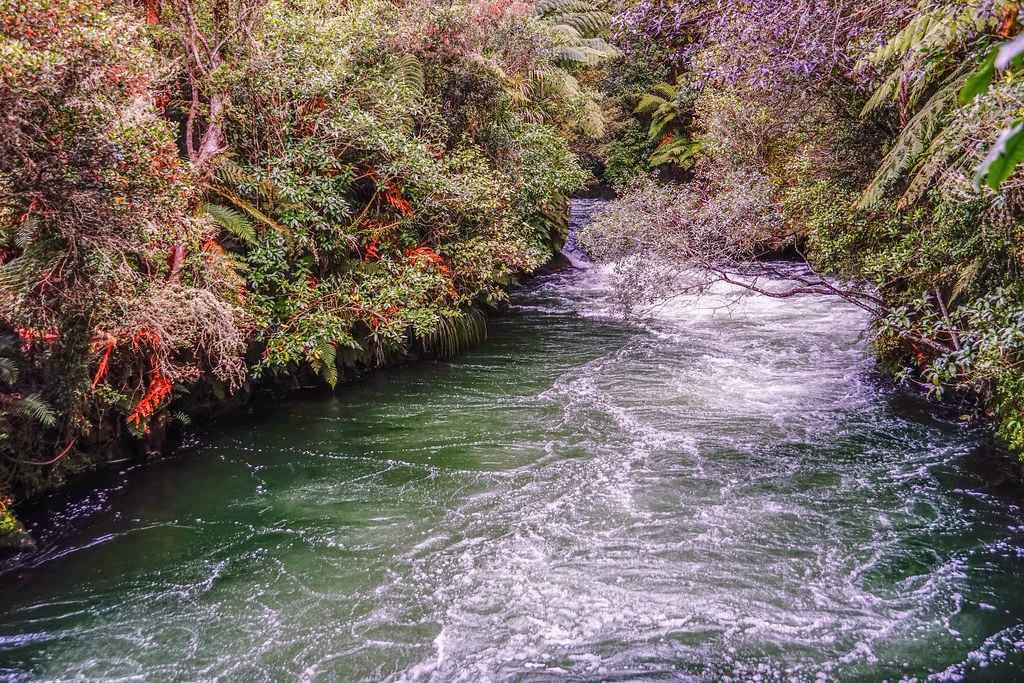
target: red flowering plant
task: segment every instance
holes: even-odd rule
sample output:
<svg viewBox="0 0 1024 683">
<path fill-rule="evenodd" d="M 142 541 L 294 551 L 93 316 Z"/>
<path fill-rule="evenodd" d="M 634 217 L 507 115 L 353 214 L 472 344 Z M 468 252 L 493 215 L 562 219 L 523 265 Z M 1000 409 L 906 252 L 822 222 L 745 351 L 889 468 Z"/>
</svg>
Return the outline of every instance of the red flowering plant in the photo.
<svg viewBox="0 0 1024 683">
<path fill-rule="evenodd" d="M 240 312 L 232 301 L 232 267 L 212 262 L 202 247 L 211 226 L 195 216 L 195 176 L 179 156 L 173 129 L 160 117 L 155 102 L 167 97 L 157 75 L 162 73 L 139 19 L 90 0 L 45 0 L 29 3 L 2 0 L 0 50 L 4 56 L 0 84 L 0 238 L 5 253 L 0 275 L 0 324 L 18 333 L 25 355 L 19 382 L 39 385 L 57 415 L 51 438 L 17 445 L 24 452 L 57 450 L 119 413 L 129 417 L 129 426 L 144 431 L 149 420 L 166 406 L 174 382 L 188 383 L 207 373 L 235 386 L 243 378 Z"/>
</svg>

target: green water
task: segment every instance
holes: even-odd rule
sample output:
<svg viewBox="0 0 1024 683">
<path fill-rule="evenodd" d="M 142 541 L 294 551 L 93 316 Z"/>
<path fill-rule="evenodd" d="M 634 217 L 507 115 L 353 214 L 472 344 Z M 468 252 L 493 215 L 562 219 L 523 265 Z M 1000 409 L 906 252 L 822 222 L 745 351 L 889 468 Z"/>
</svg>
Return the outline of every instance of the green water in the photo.
<svg viewBox="0 0 1024 683">
<path fill-rule="evenodd" d="M 194 438 L 182 456 L 108 475 L 87 492 L 56 499 L 37 512 L 44 551 L 0 576 L 0 677 L 16 680 L 438 681 L 717 680 L 749 681 L 1016 680 L 1024 673 L 1024 541 L 1019 491 L 996 480 L 995 464 L 977 454 L 984 435 L 933 416 L 920 401 L 888 386 L 873 369 L 860 336 L 867 322 L 857 310 L 829 299 L 735 301 L 724 291 L 697 302 L 676 301 L 642 324 L 625 325 L 611 313 L 606 272 L 592 269 L 535 282 L 519 293 L 484 345 L 452 361 L 379 372 L 332 395 L 265 404 Z"/>
</svg>

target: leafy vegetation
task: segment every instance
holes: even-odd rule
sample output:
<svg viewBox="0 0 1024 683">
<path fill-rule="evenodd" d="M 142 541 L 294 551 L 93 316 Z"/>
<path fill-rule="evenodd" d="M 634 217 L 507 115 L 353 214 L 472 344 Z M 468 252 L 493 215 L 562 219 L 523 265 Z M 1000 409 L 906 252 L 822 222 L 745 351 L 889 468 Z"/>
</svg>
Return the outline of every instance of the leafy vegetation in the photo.
<svg viewBox="0 0 1024 683">
<path fill-rule="evenodd" d="M 120 443 L 145 451 L 159 448 L 169 422 L 188 408 L 222 401 L 253 382 L 300 377 L 334 386 L 344 375 L 416 352 L 451 354 L 487 333 L 481 309 L 499 303 L 514 280 L 545 262 L 567 237 L 567 198 L 588 179 L 572 151 L 604 135 L 604 114 L 586 73 L 619 53 L 609 44 L 611 15 L 583 0 L 534 3 L 511 1 L 326 3 L 319 0 L 146 0 L 0 0 L 0 340 L 0 493 L 34 491 L 94 462 Z"/>
<path fill-rule="evenodd" d="M 1021 75 L 1024 47 L 1018 2 L 969 3 L 929 0 L 919 3 L 801 3 L 788 0 L 760 0 L 740 6 L 687 1 L 667 3 L 622 0 L 613 23 L 625 58 L 614 66 L 605 85 L 614 98 L 638 71 L 672 75 L 619 100 L 620 109 L 636 113 L 608 149 L 612 179 L 624 189 L 618 202 L 592 226 L 584 241 L 595 254 L 615 261 L 627 305 L 644 305 L 681 291 L 699 291 L 722 279 L 757 289 L 758 276 L 783 277 L 788 284 L 769 293 L 786 296 L 809 292 L 837 294 L 870 311 L 876 321 L 875 346 L 882 360 L 902 379 L 937 396 L 973 400 L 977 413 L 992 416 L 1006 445 L 1024 452 L 1024 383 L 1020 320 L 1024 319 L 1024 293 L 1020 281 L 1022 177 L 1018 165 L 1024 157 Z M 693 165 L 693 176 L 661 188 L 646 178 L 636 156 L 655 150 L 636 145 L 636 126 L 655 134 L 674 124 L 673 139 L 694 141 L 684 156 L 654 154 L 646 165 L 682 161 Z M 760 257 L 783 248 L 806 257 L 810 270 L 799 276 L 779 271 Z M 624 163 L 622 149 L 634 150 L 634 162 Z"/>
<path fill-rule="evenodd" d="M 877 351 L 900 377 L 937 395 L 975 396 L 1009 445 L 1024 450 L 1023 293 L 1020 285 L 1023 38 L 1018 3 L 758 1 L 739 6 L 716 2 L 640 0 L 489 0 L 329 3 L 322 0 L 0 0 L 0 491 L 30 491 L 92 464 L 114 446 L 158 450 L 168 425 L 193 408 L 227 401 L 256 382 L 336 384 L 348 374 L 417 353 L 453 354 L 487 333 L 482 310 L 501 302 L 515 279 L 544 263 L 567 239 L 567 198 L 587 181 L 581 158 L 621 192 L 621 199 L 584 238 L 595 255 L 618 261 L 627 306 L 652 302 L 683 289 L 781 274 L 757 257 L 785 248 L 805 256 L 814 269 L 772 296 L 814 292 L 840 295 L 873 313 Z"/>
</svg>

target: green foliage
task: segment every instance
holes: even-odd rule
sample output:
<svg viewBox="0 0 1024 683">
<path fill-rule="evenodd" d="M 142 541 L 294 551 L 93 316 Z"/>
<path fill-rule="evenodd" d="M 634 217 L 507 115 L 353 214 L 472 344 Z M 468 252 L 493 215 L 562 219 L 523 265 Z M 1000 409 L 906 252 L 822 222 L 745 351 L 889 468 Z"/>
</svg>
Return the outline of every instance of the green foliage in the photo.
<svg viewBox="0 0 1024 683">
<path fill-rule="evenodd" d="M 487 320 L 485 316 L 478 308 L 468 308 L 452 316 L 446 316 L 440 319 L 435 329 L 423 337 L 423 344 L 426 351 L 442 357 L 451 357 L 485 340 L 487 336 Z"/>
<path fill-rule="evenodd" d="M 650 164 L 650 159 L 654 146 L 647 134 L 647 127 L 635 120 L 628 123 L 605 148 L 606 165 L 603 175 L 604 180 L 615 189 L 626 186 L 629 182 L 648 171 Z"/>
<path fill-rule="evenodd" d="M 22 527 L 7 504 L 3 501 L 0 501 L 0 537 L 9 535 L 21 531 Z"/>
<path fill-rule="evenodd" d="M 1017 122 L 1002 131 L 993 144 L 988 154 L 978 167 L 974 183 L 979 184 L 983 179 L 987 186 L 993 190 L 997 190 L 1013 174 L 1017 167 L 1024 159 L 1024 122 Z"/>
<path fill-rule="evenodd" d="M 948 126 L 950 111 L 967 79 L 967 70 L 960 69 L 949 76 L 938 89 L 902 129 L 877 170 L 875 176 L 865 189 L 857 202 L 858 208 L 867 209 L 878 203 L 892 184 L 917 165 L 921 178 L 911 178 L 910 194 L 903 199 L 903 205 L 908 205 L 919 196 L 919 188 L 927 184 L 931 177 L 928 172 L 931 168 L 927 163 L 921 164 L 922 157 L 935 157 L 949 137 L 955 134 Z"/>
<path fill-rule="evenodd" d="M 246 244 L 254 244 L 258 239 L 252 222 L 248 216 L 238 211 L 220 204 L 211 203 L 203 205 L 203 211 L 210 216 L 214 223 L 235 238 Z"/>
<path fill-rule="evenodd" d="M 689 168 L 695 163 L 700 152 L 703 148 L 703 142 L 684 136 L 676 138 L 669 137 L 662 141 L 654 152 L 649 156 L 649 163 L 653 166 L 658 166 L 664 164 L 671 164 L 683 168 Z"/>
<path fill-rule="evenodd" d="M 446 5 L 419 0 L 400 6 L 381 0 L 335 5 L 314 0 L 223 4 L 202 0 L 151 6 L 150 26 L 133 6 L 54 0 L 30 4 L 0 0 L 4 18 L 0 103 L 0 325 L 19 334 L 19 347 L 0 354 L 3 454 L 18 452 L 26 463 L 50 461 L 54 444 L 111 442 L 121 432 L 156 440 L 189 390 L 223 397 L 255 376 L 312 371 L 333 388 L 347 367 L 376 365 L 400 357 L 418 343 L 438 354 L 453 354 L 486 333 L 476 307 L 500 302 L 518 274 L 533 270 L 563 244 L 567 230 L 567 198 L 587 180 L 569 145 L 604 134 L 604 117 L 587 69 L 618 54 L 607 42 L 609 15 L 583 2 L 500 5 L 474 0 Z M 75 449 L 47 469 L 11 465 L 0 473 L 18 488 L 52 479 L 86 462 Z"/>
<path fill-rule="evenodd" d="M 589 239 L 597 251 L 617 257 L 624 297 L 671 294 L 687 283 L 698 289 L 725 268 L 757 273 L 756 250 L 741 248 L 756 225 L 772 229 L 754 232 L 799 249 L 819 272 L 828 273 L 876 316 L 875 348 L 888 370 L 937 397 L 974 396 L 1008 445 L 1024 452 L 1024 388 L 1020 323 L 1024 318 L 1019 269 L 1024 241 L 1020 168 L 1024 155 L 1024 111 L 1020 106 L 1024 47 L 1018 2 L 965 3 L 928 0 L 911 7 L 829 3 L 816 5 L 829 19 L 823 35 L 811 8 L 798 6 L 799 24 L 781 26 L 772 14 L 703 6 L 702 25 L 677 24 L 696 45 L 675 82 L 700 83 L 689 125 L 675 128 L 686 111 L 670 83 L 650 84 L 628 102 L 652 136 L 673 135 L 652 152 L 652 163 L 669 158 L 694 164 L 692 185 L 680 188 L 628 189 Z M 608 169 L 624 177 L 642 148 L 638 126 L 618 126 Z M 643 17 L 646 26 L 659 26 L 671 15 L 646 3 L 626 15 Z M 616 93 L 626 92 L 621 73 L 611 79 Z M 636 220 L 665 226 L 663 233 L 644 229 Z M 662 54 L 662 67 L 680 65 Z"/>
<path fill-rule="evenodd" d="M 611 14 L 600 10 L 591 0 L 542 0 L 536 4 L 536 11 L 541 20 L 550 25 L 550 32 L 554 39 L 555 56 L 562 64 L 595 66 L 619 56 L 618 50 L 607 42 L 610 36 Z"/>
</svg>

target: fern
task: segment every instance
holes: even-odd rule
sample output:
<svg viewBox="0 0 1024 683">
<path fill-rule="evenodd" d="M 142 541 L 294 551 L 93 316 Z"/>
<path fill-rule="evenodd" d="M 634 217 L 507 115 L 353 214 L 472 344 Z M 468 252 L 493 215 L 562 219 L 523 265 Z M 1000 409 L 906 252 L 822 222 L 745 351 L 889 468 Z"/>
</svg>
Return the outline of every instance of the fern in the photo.
<svg viewBox="0 0 1024 683">
<path fill-rule="evenodd" d="M 415 100 L 419 100 L 424 96 L 425 90 L 425 76 L 422 65 L 418 59 L 413 55 L 407 55 L 400 56 L 397 62 L 396 69 L 396 75 L 401 82 Z"/>
<path fill-rule="evenodd" d="M 211 203 L 203 205 L 202 210 L 211 217 L 217 225 L 240 241 L 246 244 L 254 244 L 258 239 L 252 221 L 245 215 L 236 210 L 219 204 Z"/>
<path fill-rule="evenodd" d="M 219 185 L 204 183 L 203 188 L 217 195 L 245 213 L 250 217 L 287 237 L 291 237 L 291 231 L 286 227 L 265 213 L 230 189 Z"/>
<path fill-rule="evenodd" d="M 536 11 L 543 16 L 554 13 L 561 14 L 577 12 L 586 12 L 594 9 L 593 3 L 588 0 L 542 0 L 536 4 Z"/>
<path fill-rule="evenodd" d="M 20 371 L 20 370 L 13 358 L 6 357 L 0 357 L 0 379 L 8 385 L 14 385 L 17 381 Z"/>
<path fill-rule="evenodd" d="M 958 276 L 950 295 L 949 302 L 951 304 L 964 292 L 983 270 L 984 264 L 984 258 L 978 257 L 973 260 L 959 272 Z"/>
<path fill-rule="evenodd" d="M 0 289 L 10 292 L 23 292 L 32 289 L 46 274 L 55 271 L 63 255 L 59 253 L 44 259 L 41 249 L 35 249 L 30 246 L 26 251 L 17 257 L 0 266 Z"/>
<path fill-rule="evenodd" d="M 666 99 L 659 95 L 651 93 L 647 93 L 642 96 L 634 109 L 634 113 L 641 114 L 652 114 L 666 104 Z"/>
<path fill-rule="evenodd" d="M 947 123 L 948 113 L 957 100 L 958 92 L 968 76 L 967 69 L 962 67 L 947 78 L 939 89 L 911 119 L 901 131 L 890 150 L 883 159 L 875 175 L 863 192 L 856 205 L 860 209 L 867 209 L 877 204 L 883 197 L 887 189 L 900 177 L 913 167 L 929 149 L 934 141 L 942 132 Z"/>
<path fill-rule="evenodd" d="M 555 44 L 556 61 L 566 64 L 594 66 L 619 56 L 620 52 L 607 42 L 611 34 L 611 15 L 587 0 L 544 0 L 535 6 L 536 15 L 549 27 L 550 35 Z"/>
<path fill-rule="evenodd" d="M 30 394 L 19 399 L 11 403 L 11 411 L 47 427 L 53 427 L 56 423 L 56 415 L 48 403 L 37 394 Z"/>
<path fill-rule="evenodd" d="M 612 58 L 618 54 L 614 48 L 606 43 L 605 49 L 600 49 L 580 43 L 580 45 L 576 45 L 560 47 L 555 50 L 556 57 L 559 61 L 566 62 L 570 62 L 590 66 L 596 66 L 607 60 Z"/>
<path fill-rule="evenodd" d="M 958 127 L 947 126 L 936 137 L 914 170 L 909 184 L 898 203 L 897 208 L 901 210 L 911 207 L 921 199 L 937 178 L 951 170 L 963 168 L 971 158 L 970 152 L 962 152 L 951 162 L 949 161 L 950 149 L 956 149 L 955 145 L 964 138 L 963 130 Z"/>
<path fill-rule="evenodd" d="M 642 95 L 633 113 L 650 115 L 651 119 L 648 134 L 648 138 L 652 141 L 657 140 L 671 124 L 676 123 L 678 129 L 678 123 L 689 111 L 688 107 L 681 99 L 684 92 L 679 84 L 660 83 L 652 87 L 651 92 Z"/>
<path fill-rule="evenodd" d="M 649 138 L 654 139 L 658 138 L 667 125 L 673 122 L 677 116 L 677 112 L 674 106 L 670 103 L 666 103 L 654 113 L 649 130 Z"/>
<path fill-rule="evenodd" d="M 486 316 L 479 310 L 475 308 L 468 308 L 456 316 L 444 316 L 440 318 L 435 329 L 422 338 L 424 349 L 428 352 L 443 357 L 452 357 L 472 346 L 480 343 L 487 338 L 487 323 Z"/>
<path fill-rule="evenodd" d="M 684 168 L 689 168 L 695 163 L 697 155 L 703 148 L 703 143 L 684 136 L 661 145 L 650 155 L 649 162 L 652 166 L 656 166 L 668 163 L 672 163 Z"/>
<path fill-rule="evenodd" d="M 332 388 L 336 387 L 339 377 L 336 361 L 337 357 L 337 349 L 333 342 L 323 339 L 315 341 L 313 352 L 313 359 L 311 363 L 313 368 L 328 384 Z"/>
<path fill-rule="evenodd" d="M 214 171 L 214 176 L 225 185 L 232 187 L 237 187 L 254 184 L 256 180 L 254 176 L 245 168 L 228 157 L 223 155 L 218 157 Z"/>
<path fill-rule="evenodd" d="M 901 81 L 905 72 L 901 69 L 895 71 L 886 78 L 875 90 L 865 103 L 860 113 L 861 117 L 865 117 L 882 106 L 887 103 L 896 96 Z"/>
</svg>

